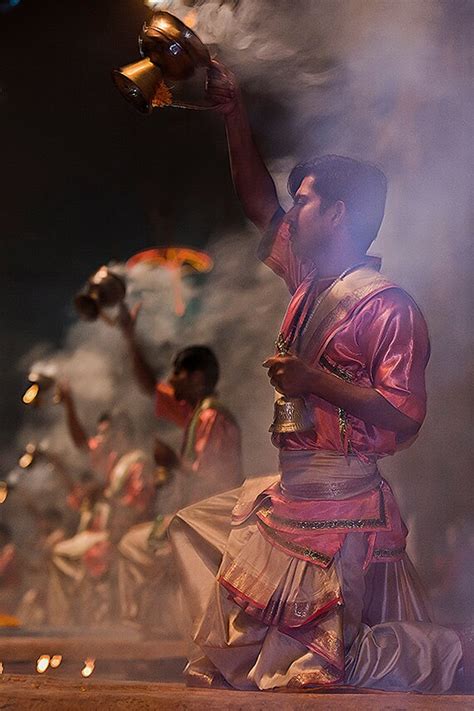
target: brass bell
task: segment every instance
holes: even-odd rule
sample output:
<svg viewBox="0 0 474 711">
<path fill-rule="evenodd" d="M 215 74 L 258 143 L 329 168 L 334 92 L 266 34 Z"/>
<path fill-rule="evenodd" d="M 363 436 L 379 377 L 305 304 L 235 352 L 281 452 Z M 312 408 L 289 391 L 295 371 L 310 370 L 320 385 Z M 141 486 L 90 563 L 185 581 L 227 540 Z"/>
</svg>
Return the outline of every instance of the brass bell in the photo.
<svg viewBox="0 0 474 711">
<path fill-rule="evenodd" d="M 51 390 L 56 384 L 56 379 L 43 373 L 31 371 L 28 377 L 30 384 L 22 397 L 22 403 L 36 407 L 44 403 L 46 394 L 51 395 Z M 52 399 L 55 404 L 59 401 L 56 390 L 53 394 Z"/>
<path fill-rule="evenodd" d="M 212 65 L 208 49 L 191 29 L 175 16 L 167 12 L 155 12 L 149 21 L 145 23 L 139 38 L 139 49 L 143 60 L 112 70 L 112 78 L 120 93 L 141 113 L 150 113 L 154 106 L 172 106 L 181 108 L 202 109 L 212 108 L 205 96 L 206 70 Z"/>
<path fill-rule="evenodd" d="M 288 398 L 284 396 L 280 396 L 275 400 L 274 409 L 274 420 L 268 431 L 275 433 L 283 433 L 302 432 L 311 430 L 314 426 L 309 412 L 303 398 Z"/>
<path fill-rule="evenodd" d="M 126 285 L 124 280 L 106 267 L 103 266 L 89 278 L 84 291 L 78 293 L 73 300 L 77 311 L 82 318 L 89 321 L 93 321 L 102 315 L 102 309 L 115 306 L 124 300 L 126 293 Z"/>
<path fill-rule="evenodd" d="M 299 397 L 287 397 L 283 395 L 276 395 L 274 406 L 274 417 L 273 422 L 268 431 L 274 433 L 286 433 L 310 431 L 315 427 L 310 413 L 303 398 Z M 288 343 L 281 333 L 275 343 L 278 355 L 283 356 L 288 355 L 290 351 Z"/>
</svg>

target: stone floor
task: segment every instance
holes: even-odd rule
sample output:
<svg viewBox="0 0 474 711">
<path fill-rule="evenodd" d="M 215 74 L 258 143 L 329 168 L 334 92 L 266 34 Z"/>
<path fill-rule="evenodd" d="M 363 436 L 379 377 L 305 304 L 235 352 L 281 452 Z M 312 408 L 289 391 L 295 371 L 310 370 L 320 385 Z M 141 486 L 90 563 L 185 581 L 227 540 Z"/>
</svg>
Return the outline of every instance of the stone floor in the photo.
<svg viewBox="0 0 474 711">
<path fill-rule="evenodd" d="M 277 692 L 246 692 L 198 689 L 188 689 L 182 684 L 101 681 L 97 680 L 65 681 L 49 677 L 4 675 L 0 679 L 0 710 L 43 711 L 155 711 L 215 711 L 238 710 L 265 711 L 272 708 L 281 711 L 307 711 L 311 710 L 338 711 L 363 708 L 363 711 L 398 711 L 463 710 L 474 709 L 474 696 L 439 696 L 380 692 L 360 693 Z"/>
<path fill-rule="evenodd" d="M 0 633 L 0 711 L 19 709 L 26 711 L 103 711 L 116 710 L 139 711 L 158 710 L 201 711 L 248 709 L 252 711 L 275 709 L 286 711 L 317 709 L 324 711 L 355 709 L 366 711 L 382 711 L 474 709 L 474 696 L 464 695 L 439 696 L 350 690 L 279 692 L 241 692 L 229 690 L 188 689 L 181 683 L 187 644 L 181 640 L 153 639 L 144 640 L 138 632 L 121 628 L 86 634 L 78 630 L 24 630 L 15 632 L 4 630 Z M 61 655 L 61 663 L 54 669 L 50 665 L 43 674 L 36 671 L 37 660 L 43 655 Z M 92 674 L 86 679 L 82 674 L 87 659 L 95 662 Z"/>
</svg>

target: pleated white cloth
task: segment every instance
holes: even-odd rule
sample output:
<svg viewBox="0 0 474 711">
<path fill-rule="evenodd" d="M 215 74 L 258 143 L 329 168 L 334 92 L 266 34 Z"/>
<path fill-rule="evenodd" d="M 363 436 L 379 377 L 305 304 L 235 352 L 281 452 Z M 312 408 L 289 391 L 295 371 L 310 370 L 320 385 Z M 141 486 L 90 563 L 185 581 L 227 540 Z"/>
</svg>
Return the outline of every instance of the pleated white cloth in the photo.
<svg viewBox="0 0 474 711">
<path fill-rule="evenodd" d="M 262 689 L 344 684 L 377 689 L 442 693 L 449 690 L 462 655 L 460 640 L 454 631 L 431 623 L 428 609 L 421 585 L 406 554 L 391 562 L 372 563 L 367 567 L 369 536 L 362 531 L 350 531 L 329 565 L 322 566 L 292 555 L 265 536 L 254 511 L 241 524 L 231 526 L 232 512 L 242 495 L 249 499 L 249 488 L 254 490 L 255 498 L 277 477 L 248 480 L 243 487 L 213 497 L 181 510 L 172 521 L 169 532 L 192 625 L 192 638 L 195 645 L 186 671 L 192 683 L 204 685 L 226 684 L 239 689 Z"/>
</svg>

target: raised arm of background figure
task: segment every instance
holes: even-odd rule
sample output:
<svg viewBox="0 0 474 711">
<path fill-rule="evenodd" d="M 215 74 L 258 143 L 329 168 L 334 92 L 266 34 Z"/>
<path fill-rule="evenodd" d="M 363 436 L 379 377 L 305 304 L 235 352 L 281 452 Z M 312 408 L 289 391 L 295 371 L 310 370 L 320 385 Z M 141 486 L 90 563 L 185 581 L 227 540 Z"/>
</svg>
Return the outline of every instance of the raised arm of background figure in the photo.
<svg viewBox="0 0 474 711">
<path fill-rule="evenodd" d="M 120 306 L 118 325 L 126 341 L 132 360 L 132 365 L 135 378 L 141 390 L 146 394 L 154 396 L 156 388 L 156 377 L 152 369 L 145 359 L 141 350 L 136 341 L 135 328 L 136 318 L 141 307 L 140 303 L 135 305 L 132 310 L 129 311 L 126 305 L 122 302 Z"/>
<path fill-rule="evenodd" d="M 233 180 L 235 188 L 245 213 L 261 232 L 266 232 L 272 218 L 280 207 L 274 182 L 263 161 L 253 139 L 247 114 L 237 82 L 233 74 L 222 64 L 214 60 L 209 75 L 207 87 L 208 97 L 216 107 L 216 111 L 223 115 L 225 121 Z"/>
<path fill-rule="evenodd" d="M 70 435 L 76 447 L 80 449 L 88 448 L 88 437 L 78 417 L 72 393 L 68 383 L 63 382 L 58 385 L 60 400 L 64 407 L 66 412 L 66 419 Z"/>
</svg>

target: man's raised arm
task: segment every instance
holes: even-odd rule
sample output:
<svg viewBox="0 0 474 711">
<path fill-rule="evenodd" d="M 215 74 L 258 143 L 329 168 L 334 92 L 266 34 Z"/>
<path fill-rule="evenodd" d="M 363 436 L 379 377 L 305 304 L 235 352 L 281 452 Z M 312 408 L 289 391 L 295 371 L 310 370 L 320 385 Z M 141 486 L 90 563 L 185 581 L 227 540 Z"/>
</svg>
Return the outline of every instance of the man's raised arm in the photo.
<svg viewBox="0 0 474 711">
<path fill-rule="evenodd" d="M 78 416 L 72 392 L 68 382 L 64 381 L 58 384 L 58 386 L 60 401 L 64 406 L 66 414 L 66 420 L 70 435 L 75 445 L 79 449 L 84 449 L 88 447 L 88 437 L 84 428 Z"/>
<path fill-rule="evenodd" d="M 247 114 L 239 88 L 234 76 L 229 70 L 217 61 L 213 61 L 213 66 L 210 70 L 207 89 L 209 98 L 216 106 L 216 111 L 223 115 L 225 121 L 233 180 L 235 188 L 246 215 L 262 233 L 268 229 L 272 218 L 280 207 L 274 182 L 264 163 L 254 142 Z"/>
<path fill-rule="evenodd" d="M 137 304 L 130 312 L 124 303 L 121 303 L 118 324 L 127 344 L 132 361 L 133 370 L 137 383 L 144 394 L 154 395 L 156 390 L 156 377 L 152 369 L 145 359 L 141 349 L 136 341 L 135 330 L 135 323 L 141 304 Z"/>
</svg>

